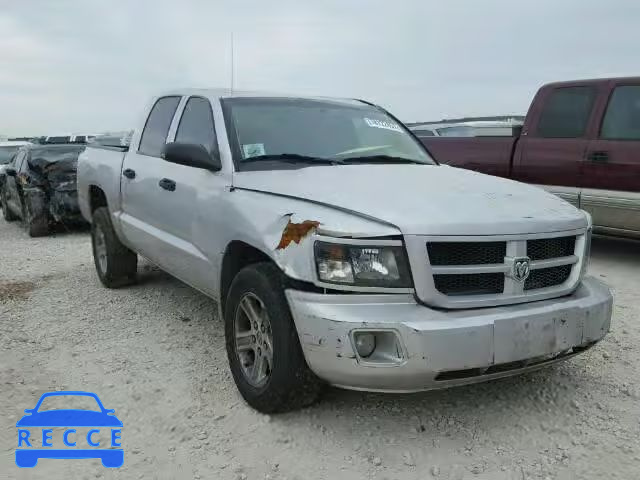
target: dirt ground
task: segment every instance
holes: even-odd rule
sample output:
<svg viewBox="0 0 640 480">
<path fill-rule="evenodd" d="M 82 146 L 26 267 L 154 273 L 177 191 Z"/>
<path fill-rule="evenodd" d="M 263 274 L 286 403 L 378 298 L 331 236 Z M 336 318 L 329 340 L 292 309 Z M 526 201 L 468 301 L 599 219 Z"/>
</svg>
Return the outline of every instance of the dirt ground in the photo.
<svg viewBox="0 0 640 480">
<path fill-rule="evenodd" d="M 0 462 L 0 477 L 28 479 L 91 478 L 300 479 L 568 479 L 640 479 L 640 243 L 594 238 L 591 273 L 609 282 L 616 294 L 612 331 L 597 347 L 566 363 L 531 374 L 468 387 L 411 395 L 386 395 L 330 390 L 322 402 L 307 410 L 276 416 L 260 415 L 246 406 L 236 391 L 227 366 L 222 326 L 213 301 L 146 263 L 141 264 L 139 285 L 115 291 L 102 288 L 95 274 L 87 232 L 68 233 L 32 240 L 15 224 L 0 223 Z M 41 393 L 60 389 L 93 391 L 123 422 L 124 467 L 106 470 L 98 460 L 41 460 L 34 469 L 17 469 L 13 459 L 18 437 L 15 424 L 26 408 L 33 408 Z"/>
</svg>

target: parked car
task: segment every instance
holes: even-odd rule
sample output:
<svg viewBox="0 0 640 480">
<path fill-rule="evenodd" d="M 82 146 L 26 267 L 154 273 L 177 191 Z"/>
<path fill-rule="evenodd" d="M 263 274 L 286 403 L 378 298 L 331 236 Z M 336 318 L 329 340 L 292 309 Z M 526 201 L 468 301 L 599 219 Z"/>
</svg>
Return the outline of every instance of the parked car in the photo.
<svg viewBox="0 0 640 480">
<path fill-rule="evenodd" d="M 0 142 L 0 176 L 6 167 L 6 166 L 12 159 L 17 152 L 19 148 L 30 144 L 30 142 L 24 141 L 8 141 L 4 142 Z"/>
<path fill-rule="evenodd" d="M 420 138 L 439 162 L 539 185 L 592 214 L 595 231 L 606 234 L 640 238 L 640 77 L 562 82 L 545 85 L 537 93 L 529 109 L 521 134 L 510 138 Z"/>
<path fill-rule="evenodd" d="M 446 137 L 470 137 L 487 136 L 496 137 L 505 136 L 512 137 L 522 127 L 522 122 L 516 120 L 506 121 L 483 121 L 449 122 L 413 124 L 409 127 L 418 138 L 425 137 L 441 136 Z"/>
<path fill-rule="evenodd" d="M 0 179 L 2 187 L 0 194 L 4 219 L 10 221 L 21 219 L 30 236 L 42 236 L 48 234 L 51 223 L 74 224 L 82 223 L 83 219 L 78 208 L 76 182 L 77 157 L 86 147 L 79 145 L 30 145 L 22 147 L 7 166 Z"/>
<path fill-rule="evenodd" d="M 533 370 L 581 353 L 602 339 L 609 329 L 613 296 L 603 283 L 586 275 L 591 227 L 588 215 L 540 188 L 437 164 L 404 125 L 379 106 L 356 100 L 293 97 L 208 90 L 172 92 L 154 99 L 135 130 L 130 147 L 88 147 L 78 160 L 78 195 L 81 211 L 92 226 L 93 257 L 98 277 L 107 288 L 120 287 L 135 281 L 138 253 L 178 278 L 217 300 L 224 325 L 228 358 L 235 383 L 248 404 L 265 413 L 306 406 L 317 399 L 326 383 L 346 388 L 391 392 L 417 391 L 476 382 Z"/>
</svg>

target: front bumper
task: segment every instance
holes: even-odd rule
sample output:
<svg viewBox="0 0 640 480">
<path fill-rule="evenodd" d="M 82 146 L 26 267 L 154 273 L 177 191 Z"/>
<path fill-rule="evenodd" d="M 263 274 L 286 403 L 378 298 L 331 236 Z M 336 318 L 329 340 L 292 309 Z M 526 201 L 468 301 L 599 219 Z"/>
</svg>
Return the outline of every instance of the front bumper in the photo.
<svg viewBox="0 0 640 480">
<path fill-rule="evenodd" d="M 426 390 L 477 382 L 510 375 L 542 367 L 580 352 L 603 338 L 610 328 L 613 297 L 608 287 L 592 277 L 587 277 L 573 294 L 560 298 L 517 305 L 463 310 L 434 310 L 417 303 L 412 295 L 322 294 L 291 290 L 286 293 L 307 363 L 314 373 L 331 384 L 345 388 L 375 391 L 405 392 Z M 392 332 L 398 340 L 397 357 L 389 361 L 373 362 L 360 358 L 354 347 L 353 333 L 365 330 Z"/>
</svg>

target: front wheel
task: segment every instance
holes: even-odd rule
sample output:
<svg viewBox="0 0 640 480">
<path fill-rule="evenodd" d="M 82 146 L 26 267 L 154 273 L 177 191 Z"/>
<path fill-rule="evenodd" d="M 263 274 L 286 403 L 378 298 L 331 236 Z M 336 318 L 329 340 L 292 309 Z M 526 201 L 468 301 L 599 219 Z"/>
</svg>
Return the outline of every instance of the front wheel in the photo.
<svg viewBox="0 0 640 480">
<path fill-rule="evenodd" d="M 267 413 L 290 411 L 310 405 L 320 397 L 323 389 L 323 382 L 313 374 L 306 363 L 299 341 L 297 332 L 284 294 L 283 275 L 275 265 L 268 263 L 260 263 L 246 267 L 240 271 L 233 281 L 228 296 L 225 311 L 225 333 L 227 353 L 233 377 L 239 391 L 248 404 L 260 412 Z"/>
<path fill-rule="evenodd" d="M 0 203 L 2 207 L 3 213 L 3 217 L 7 222 L 11 222 L 17 220 L 18 218 L 9 208 L 6 196 L 6 191 L 4 187 L 0 191 Z"/>
<path fill-rule="evenodd" d="M 137 254 L 121 243 L 114 230 L 108 208 L 100 207 L 95 210 L 92 217 L 91 234 L 93 254 L 96 271 L 102 284 L 108 288 L 118 288 L 135 282 L 137 271 Z"/>
</svg>

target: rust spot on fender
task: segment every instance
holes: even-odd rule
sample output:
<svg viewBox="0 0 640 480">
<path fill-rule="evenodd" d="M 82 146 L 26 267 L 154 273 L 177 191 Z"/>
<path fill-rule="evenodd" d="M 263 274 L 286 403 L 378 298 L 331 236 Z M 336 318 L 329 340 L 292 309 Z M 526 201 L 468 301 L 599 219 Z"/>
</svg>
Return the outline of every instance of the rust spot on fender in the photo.
<svg viewBox="0 0 640 480">
<path fill-rule="evenodd" d="M 302 239 L 317 229 L 320 224 L 318 221 L 306 220 L 300 223 L 294 223 L 290 220 L 289 220 L 283 231 L 281 238 L 276 250 L 286 249 L 292 242 L 299 244 Z"/>
</svg>

